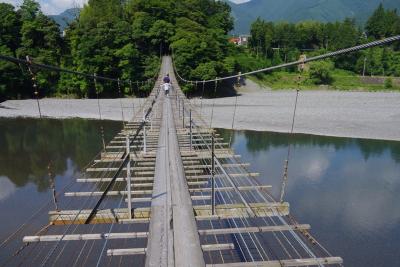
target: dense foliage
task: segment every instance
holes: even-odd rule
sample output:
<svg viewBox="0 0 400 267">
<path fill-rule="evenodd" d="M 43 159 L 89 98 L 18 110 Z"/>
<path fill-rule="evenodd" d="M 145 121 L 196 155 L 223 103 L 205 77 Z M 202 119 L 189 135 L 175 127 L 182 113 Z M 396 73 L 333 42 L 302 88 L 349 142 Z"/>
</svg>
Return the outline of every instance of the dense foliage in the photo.
<svg viewBox="0 0 400 267">
<path fill-rule="evenodd" d="M 68 26 L 62 35 L 56 23 L 41 12 L 39 4 L 33 0 L 24 0 L 19 10 L 8 4 L 0 3 L 0 54 L 23 58 L 29 55 L 35 62 L 60 66 L 77 71 L 134 81 L 147 81 L 158 73 L 160 54 L 170 54 L 173 50 L 177 68 L 182 75 L 188 78 L 207 79 L 231 73 L 234 69 L 234 61 L 229 56 L 231 47 L 228 43 L 227 33 L 233 28 L 229 5 L 219 1 L 209 0 L 89 0 L 80 13 L 79 17 Z M 94 81 L 74 75 L 37 70 L 39 89 L 41 96 L 66 95 L 81 97 L 94 97 L 98 91 L 102 97 L 112 97 L 119 96 L 121 92 L 127 94 L 133 93 L 129 83 L 121 84 L 121 91 L 116 83 L 99 82 L 95 88 Z M 26 97 L 32 97 L 32 85 L 31 78 L 25 66 L 18 66 L 12 63 L 0 62 L 0 99 Z M 151 88 L 151 84 L 141 82 L 135 93 L 148 92 Z"/>
<path fill-rule="evenodd" d="M 306 21 L 294 24 L 285 22 L 274 23 L 258 19 L 252 24 L 251 31 L 250 48 L 253 54 L 270 62 L 272 66 L 280 63 L 298 60 L 303 53 L 310 56 L 337 50 L 349 47 L 390 36 L 400 34 L 400 17 L 395 10 L 385 10 L 383 6 L 379 6 L 368 20 L 365 26 L 365 30 L 358 27 L 353 19 L 346 19 L 341 22 L 329 23 L 325 23 L 314 21 Z M 400 56 L 399 45 L 395 45 L 383 48 L 376 48 L 333 59 L 335 67 L 363 74 L 365 64 L 365 74 L 378 75 L 400 75 L 400 66 L 399 62 Z M 327 64 L 315 64 L 313 68 L 321 67 L 321 72 L 326 71 Z M 291 70 L 297 70 L 296 67 Z"/>
<path fill-rule="evenodd" d="M 353 19 L 346 19 L 342 22 L 326 23 L 311 21 L 306 21 L 294 24 L 285 22 L 274 23 L 257 19 L 251 26 L 250 53 L 244 48 L 236 47 L 228 42 L 228 33 L 233 29 L 233 21 L 230 15 L 230 6 L 223 1 L 206 0 L 89 0 L 75 20 L 61 33 L 57 24 L 50 18 L 42 13 L 38 2 L 31 0 L 24 0 L 18 11 L 10 4 L 0 3 L 0 54 L 24 59 L 28 56 L 38 63 L 60 66 L 72 70 L 127 80 L 140 81 L 132 87 L 127 83 L 122 83 L 120 89 L 115 82 L 99 82 L 95 85 L 93 80 L 74 75 L 34 69 L 39 87 L 39 96 L 55 96 L 94 97 L 99 93 L 101 97 L 117 97 L 123 94 L 145 94 L 152 88 L 152 84 L 145 82 L 158 74 L 161 54 L 173 54 L 177 70 L 185 78 L 195 80 L 208 80 L 234 73 L 248 71 L 299 59 L 301 53 L 310 56 L 367 42 L 400 33 L 400 17 L 395 10 L 385 10 L 381 4 L 366 23 L 364 30 L 359 28 Z M 316 83 L 328 83 L 332 81 L 330 73 L 332 66 L 353 72 L 377 75 L 400 75 L 400 44 L 387 47 L 373 49 L 333 59 L 333 62 L 316 63 L 309 66 L 311 79 Z M 0 100 L 16 98 L 30 98 L 34 96 L 31 77 L 26 66 L 0 61 Z M 196 90 L 196 84 L 185 84 L 183 90 Z M 214 85 L 210 84 L 208 89 L 214 89 Z M 297 72 L 297 67 L 288 70 Z"/>
</svg>

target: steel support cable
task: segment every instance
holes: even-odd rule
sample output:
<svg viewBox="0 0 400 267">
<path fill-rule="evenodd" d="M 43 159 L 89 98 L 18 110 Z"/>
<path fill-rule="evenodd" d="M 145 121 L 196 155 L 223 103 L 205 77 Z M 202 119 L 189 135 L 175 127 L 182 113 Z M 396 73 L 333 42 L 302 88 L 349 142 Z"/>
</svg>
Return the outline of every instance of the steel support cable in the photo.
<svg viewBox="0 0 400 267">
<path fill-rule="evenodd" d="M 231 147 L 232 138 L 233 136 L 233 132 L 235 120 L 236 113 L 237 107 L 238 97 L 236 94 L 235 100 L 234 111 L 232 119 L 231 133 L 229 143 L 229 147 Z"/>
<path fill-rule="evenodd" d="M 239 234 L 242 238 L 243 242 L 243 244 L 244 242 L 245 244 L 244 239 L 242 235 L 242 233 L 239 233 Z M 240 250 L 242 251 L 242 255 L 245 255 L 240 245 L 239 246 Z M 251 254 L 248 248 L 246 249 L 248 249 L 248 253 Z M 236 234 L 234 234 L 235 240 L 236 238 Z M 238 239 L 237 242 L 239 245 Z M 226 200 L 225 202 L 227 203 Z"/>
<path fill-rule="evenodd" d="M 59 257 L 62 253 L 62 252 L 65 248 L 68 243 L 67 241 L 63 248 L 58 255 L 57 258 L 53 264 L 55 264 L 57 261 Z M 107 168 L 111 168 L 114 163 L 112 161 L 108 166 Z M 104 172 L 101 172 L 100 176 L 101 178 L 102 174 L 106 174 L 110 171 L 103 171 Z M 86 245 L 87 241 L 85 241 L 85 243 L 79 255 L 81 255 L 83 249 Z M 102 181 L 100 181 L 95 184 L 94 188 L 97 188 L 97 185 Z M 78 227 L 79 226 L 76 226 L 72 233 L 74 233 Z M 118 156 L 115 156 L 114 159 L 117 159 Z M 75 261 L 74 265 L 78 262 L 76 261 Z M 112 216 L 110 216 L 110 219 L 112 219 Z M 92 228 L 93 231 L 94 227 L 94 225 Z M 115 185 L 115 183 L 113 187 L 114 189 Z M 93 202 L 94 202 L 94 200 L 90 201 Z M 122 152 L 121 150 L 120 148 L 120 152 Z"/>
<path fill-rule="evenodd" d="M 247 233 L 252 241 L 257 250 L 257 251 L 263 260 L 264 260 L 263 254 L 261 252 L 256 244 L 256 242 L 259 244 L 260 244 L 260 242 L 257 236 L 253 233 Z M 247 225 L 249 226 L 252 225 L 247 218 L 243 216 L 243 217 L 244 218 L 240 217 L 240 220 L 244 226 Z M 221 179 L 223 180 L 220 180 L 223 186 L 228 187 L 227 181 L 225 179 Z M 229 191 L 225 193 L 232 199 L 235 199 L 232 192 Z M 265 251 L 261 246 L 261 248 L 263 251 L 265 256 L 268 258 L 268 256 L 265 252 Z M 224 174 L 223 170 L 221 174 Z M 240 198 L 239 202 L 241 200 Z M 256 241 L 254 241 L 255 238 Z M 233 200 L 232 202 L 234 202 Z M 254 239 L 253 237 L 254 235 Z"/>
<path fill-rule="evenodd" d="M 101 122 L 100 131 L 101 136 L 102 140 L 103 148 L 105 151 L 106 146 L 104 138 L 104 132 L 103 123 L 101 112 L 101 107 L 100 103 L 99 92 L 97 84 L 96 73 L 94 73 L 94 80 L 93 78 L 96 93 L 97 99 L 98 110 L 99 114 L 99 118 Z"/>
<path fill-rule="evenodd" d="M 214 110 L 216 95 L 217 88 L 218 84 L 217 79 L 216 77 L 215 82 L 214 97 L 212 107 L 211 115 L 210 124 L 210 128 L 212 128 L 213 117 L 214 111 Z M 189 103 L 190 105 L 190 100 Z"/>
<path fill-rule="evenodd" d="M 75 71 L 51 65 L 37 63 L 33 62 L 29 63 L 29 61 L 8 56 L 4 55 L 0 55 L 0 60 L 12 62 L 18 64 L 22 64 L 29 65 L 29 64 L 34 67 L 51 71 L 62 72 L 76 75 L 81 76 L 92 79 L 96 78 L 100 80 L 115 82 L 118 82 L 118 79 L 102 76 L 95 76 L 92 74 L 90 74 L 82 72 Z M 123 80 L 124 81 L 121 82 L 129 84 L 129 80 Z"/>
<path fill-rule="evenodd" d="M 300 241 L 298 240 L 296 241 L 299 241 L 300 244 L 307 253 L 312 256 L 313 254 L 315 258 L 315 256 L 304 243 L 300 240 Z M 297 234 L 293 231 L 292 230 L 292 234 L 294 234 L 296 239 L 296 235 L 298 238 Z M 274 211 L 278 213 L 276 214 L 280 216 L 278 212 L 276 210 Z M 261 196 L 265 199 L 263 200 L 266 200 L 265 197 Z M 257 189 L 257 191 L 260 195 L 260 191 L 259 193 Z M 287 222 L 286 223 L 287 225 Z"/>
<path fill-rule="evenodd" d="M 121 97 L 122 99 L 122 94 L 120 82 L 120 80 L 118 77 L 117 81 L 119 96 L 119 100 L 121 108 L 122 122 L 124 128 L 125 126 L 125 121 L 124 110 L 122 101 Z"/>
<path fill-rule="evenodd" d="M 75 261 L 74 261 L 72 266 L 74 267 L 77 266 L 78 263 L 80 258 L 81 258 L 83 252 L 86 247 L 87 244 L 89 240 L 85 240 L 84 244 L 81 249 L 78 255 L 75 259 Z M 96 225 L 94 224 L 93 224 L 90 231 L 88 232 L 91 233 L 92 233 Z"/>
<path fill-rule="evenodd" d="M 305 249 L 306 251 L 307 253 L 307 249 Z M 265 198 L 264 197 L 264 199 L 265 199 Z M 282 232 L 282 234 L 283 234 L 283 233 Z M 301 243 L 300 242 L 300 244 L 301 244 Z M 303 246 L 303 248 L 304 248 L 304 247 Z"/>
<path fill-rule="evenodd" d="M 287 250 L 283 244 L 280 240 L 280 239 L 276 237 L 278 242 L 289 257 L 292 258 L 290 254 Z M 255 237 L 257 242 L 260 246 L 267 258 L 269 258 L 267 254 L 261 245 L 259 240 L 256 235 Z M 289 244 L 290 244 L 295 251 L 298 256 L 300 256 L 300 255 L 294 247 L 286 237 L 287 236 L 284 236 Z M 246 219 L 247 225 L 251 225 Z M 266 222 L 265 219 L 266 218 L 263 218 L 264 222 Z M 275 236 L 276 236 L 275 232 L 274 235 Z M 273 224 L 277 225 L 276 223 Z M 275 255 L 275 253 L 272 254 Z M 253 242 L 254 244 L 254 239 Z M 267 224 L 268 226 L 268 223 Z M 261 253 L 260 254 L 261 256 Z"/>
<path fill-rule="evenodd" d="M 83 210 L 87 203 L 88 204 L 90 200 L 91 202 L 94 200 L 89 197 L 93 196 L 94 191 L 97 184 L 101 182 L 101 181 L 98 182 L 94 184 L 96 185 L 92 186 L 94 188 L 90 195 L 85 202 L 84 202 L 82 207 L 78 212 L 71 223 L 68 225 L 67 229 L 63 232 L 63 236 L 57 242 L 54 246 L 52 250 L 48 253 L 44 260 L 42 261 L 41 266 L 45 266 L 47 262 L 54 253 L 58 246 L 65 236 L 66 234 L 75 222 Z M 105 171 L 103 172 L 107 172 L 109 171 Z M 60 214 L 59 216 L 61 216 Z M 112 163 L 111 164 L 112 166 Z"/>
<path fill-rule="evenodd" d="M 99 255 L 98 261 L 97 262 L 96 267 L 99 267 L 101 262 L 101 258 L 103 257 L 103 254 L 109 239 L 107 237 L 104 242 L 104 244 Z M 113 227 L 114 229 L 115 222 L 112 222 L 112 223 L 109 229 L 108 234 L 109 235 L 112 231 Z M 123 200 L 124 200 L 125 196 L 123 195 L 122 195 L 118 206 L 118 210 L 120 208 Z"/>
<path fill-rule="evenodd" d="M 295 251 L 297 255 L 298 253 L 299 257 L 300 255 L 294 247 L 286 237 L 284 233 L 281 231 L 280 231 L 287 241 L 292 247 Z M 255 190 L 262 198 L 262 196 L 261 192 L 257 189 Z M 308 248 L 307 246 L 307 250 L 302 244 L 300 244 L 305 249 L 306 253 Z M 272 211 L 278 212 L 275 209 Z M 266 201 L 265 197 L 264 200 L 265 201 Z M 276 222 L 275 225 L 277 225 Z M 223 169 L 222 167 L 221 170 Z M 286 224 L 287 226 L 287 223 Z"/>
<path fill-rule="evenodd" d="M 234 75 L 218 78 L 217 81 L 220 81 L 232 79 L 259 73 L 266 72 L 278 69 L 283 68 L 294 66 L 314 61 L 321 60 L 329 58 L 343 55 L 375 47 L 380 46 L 386 45 L 400 40 L 400 35 L 395 36 L 376 41 L 370 42 L 369 43 L 356 46 L 344 49 L 339 50 L 334 52 L 330 52 L 322 55 L 312 57 L 305 59 L 279 65 L 265 68 L 236 75 Z M 188 80 L 181 77 L 177 71 L 174 64 L 175 72 L 181 81 L 188 83 L 195 82 L 195 80 Z M 215 80 L 206 80 L 203 82 L 208 83 L 215 82 Z M 202 82 L 201 80 L 197 82 Z"/>
<path fill-rule="evenodd" d="M 253 255 L 250 250 L 247 243 L 244 238 L 244 234 L 243 233 L 239 233 L 239 237 L 240 236 L 242 241 L 248 252 L 250 258 L 253 263 L 255 261 Z M 228 223 L 230 226 L 232 228 L 239 228 L 235 219 L 228 219 Z M 233 199 L 235 199 L 233 195 L 233 194 L 228 191 L 227 194 L 229 198 L 230 198 L 232 203 L 234 203 Z M 224 199 L 223 194 L 218 194 L 217 196 L 222 199 L 225 204 L 227 204 L 226 200 Z M 224 179 L 221 179 L 220 181 L 223 187 L 224 183 Z M 239 219 L 243 222 L 243 218 L 241 216 Z M 233 222 L 234 226 L 235 227 L 232 227 L 231 221 Z M 253 239 L 252 240 L 255 247 L 257 247 L 256 246 Z M 247 260 L 245 256 L 245 254 L 243 254 L 243 257 Z M 227 186 L 226 183 L 225 186 Z M 258 252 L 260 253 L 259 250 Z M 247 234 L 249 234 L 248 232 Z"/>
<path fill-rule="evenodd" d="M 97 211 L 97 209 L 106 196 L 112 186 L 115 182 L 116 179 L 119 175 L 126 164 L 129 158 L 125 151 L 121 157 L 122 161 L 117 171 L 107 186 L 105 190 L 90 214 L 85 222 L 85 224 L 89 224 L 94 216 L 96 215 Z M 136 140 L 137 137 L 143 128 L 146 122 L 144 120 L 140 125 L 132 139 L 129 144 L 130 145 L 132 144 L 134 140 Z M 150 114 L 152 110 L 152 106 L 153 106 L 155 101 L 153 101 L 151 106 L 148 110 L 145 116 L 146 119 L 149 114 Z"/>
<path fill-rule="evenodd" d="M 277 236 L 275 232 L 273 232 L 273 234 L 282 248 L 290 258 L 292 258 L 290 254 L 287 250 L 283 244 Z M 294 247 L 287 239 L 286 237 L 285 237 L 288 242 L 292 247 L 298 256 L 300 256 L 300 255 Z M 251 194 L 249 195 L 254 198 L 255 201 L 258 201 L 252 194 L 248 193 L 245 192 L 245 195 Z M 265 217 L 262 217 L 262 220 L 267 224 L 265 225 L 269 225 L 269 223 L 267 222 Z M 231 167 L 237 171 L 238 171 L 242 168 L 239 167 L 235 168 Z M 246 178 L 247 181 L 251 183 L 249 180 L 249 179 Z M 274 222 L 273 221 L 274 225 L 278 225 Z M 281 233 L 283 232 L 281 231 L 280 231 Z M 273 253 L 274 255 L 276 254 L 274 253 Z"/>
<path fill-rule="evenodd" d="M 241 244 L 238 239 L 237 235 L 239 235 L 243 242 L 241 243 L 244 244 L 246 246 L 248 253 L 250 256 L 250 251 L 248 247 L 247 246 L 246 242 L 244 242 L 243 234 L 242 233 L 236 234 L 237 233 L 233 234 L 233 236 L 236 241 L 239 247 L 239 249 L 244 258 L 246 259 L 246 257 L 243 249 Z M 224 203 L 227 204 L 228 202 L 220 195 L 222 194 L 216 194 L 216 198 L 220 198 L 220 203 Z M 228 223 L 231 228 L 233 228 L 235 227 L 232 227 L 232 223 L 228 219 Z M 204 160 L 206 159 L 201 159 L 201 163 L 202 162 L 206 164 L 208 163 Z M 220 187 L 219 186 L 217 182 L 216 184 L 216 188 Z M 210 167 L 207 167 L 209 171 L 210 173 L 211 171 Z M 212 225 L 212 221 L 210 219 L 210 221 Z M 236 224 L 236 226 L 235 228 L 238 228 Z"/>
<path fill-rule="evenodd" d="M 176 123 L 180 123 L 179 122 L 176 118 L 177 105 L 176 100 L 175 101 L 175 113 L 173 113 L 174 117 Z M 224 259 L 221 251 L 219 249 L 219 252 L 222 262 L 224 262 Z M 219 244 L 218 240 L 216 235 L 213 235 L 215 240 L 216 244 Z M 214 227 L 212 221 L 213 220 L 209 220 L 210 224 L 212 229 L 214 229 Z M 205 196 L 204 192 L 200 192 L 200 194 L 203 198 Z M 205 199 L 202 200 L 202 201 L 205 206 L 207 203 Z M 192 162 L 189 164 L 192 166 L 194 166 L 194 163 Z M 211 251 L 209 251 L 209 256 L 211 259 Z M 198 149 L 195 146 L 194 151 Z M 208 238 L 208 236 L 206 236 L 206 241 Z M 199 162 L 201 162 L 205 159 L 203 159 Z"/>
<path fill-rule="evenodd" d="M 85 169 L 92 167 L 97 163 L 92 163 L 94 160 L 100 156 L 101 152 L 99 152 L 87 165 L 82 168 Z M 75 182 L 76 181 L 72 180 L 68 188 L 65 188 L 60 191 L 56 196 L 57 197 L 64 193 L 65 193 L 66 189 L 70 188 Z M 93 188 L 97 188 L 95 187 L 101 182 L 96 182 L 96 184 L 94 184 Z M 68 207 L 72 202 L 73 200 L 71 199 L 67 205 Z M 106 171 L 102 171 L 104 172 L 101 172 L 100 176 L 103 176 L 101 175 L 108 172 Z M 57 220 L 62 215 L 58 215 L 55 220 Z M 81 173 L 80 176 L 81 178 L 84 177 Z M 80 188 L 81 188 L 85 185 L 82 184 Z M 112 164 L 111 162 L 108 167 L 111 167 L 111 163 Z M 64 221 L 61 217 L 61 221 L 63 221 L 64 223 Z M 50 204 L 51 201 L 50 200 L 48 204 Z M 116 157 L 113 158 L 116 159 Z"/>
<path fill-rule="evenodd" d="M 288 144 L 287 157 L 285 163 L 284 170 L 282 178 L 282 184 L 280 197 L 280 201 L 282 204 L 284 196 L 285 192 L 285 189 L 288 177 L 288 170 L 290 157 L 291 149 L 291 140 L 290 138 L 293 134 L 294 129 L 296 112 L 297 108 L 299 92 L 299 89 L 297 89 L 296 92 L 295 104 L 294 107 L 292 119 L 291 128 L 288 138 Z"/>
<path fill-rule="evenodd" d="M 0 266 L 4 267 L 2 266 L 7 266 L 7 263 L 13 258 L 21 253 L 24 249 L 30 245 L 30 243 L 27 243 L 23 245 L 18 249 Z M 35 235 L 37 235 L 44 231 L 48 229 L 52 224 L 48 224 L 39 230 Z"/>
<path fill-rule="evenodd" d="M 251 253 L 248 247 L 246 242 L 244 240 L 242 233 L 240 233 L 241 238 L 247 249 L 251 259 L 254 261 L 253 255 Z M 244 200 L 243 196 L 241 196 L 240 192 L 235 192 L 238 193 L 240 199 L 244 204 L 248 206 L 247 202 Z M 253 243 L 257 249 L 261 257 L 262 259 L 263 257 L 262 255 L 255 244 L 254 240 L 249 233 L 250 238 L 252 239 Z M 231 200 L 234 199 L 233 195 L 232 193 L 228 191 L 227 193 L 228 197 L 230 197 Z M 229 202 L 226 202 L 223 196 L 223 193 L 216 195 L 223 199 L 224 203 L 226 204 Z M 202 136 L 203 141 L 206 146 L 210 150 L 209 146 L 205 141 L 201 133 L 200 134 L 201 138 Z M 220 166 L 219 170 L 223 172 L 221 174 L 227 175 L 226 174 L 226 173 Z M 235 220 L 231 220 L 234 222 L 236 228 L 238 228 L 237 224 Z M 217 163 L 218 166 L 218 159 L 215 155 L 215 159 L 214 159 Z M 219 181 L 222 183 L 224 182 L 224 179 L 223 179 Z M 230 220 L 228 220 L 228 221 L 231 226 L 230 221 Z M 241 218 L 243 225 L 243 219 Z M 225 186 L 227 186 L 226 184 L 225 182 Z M 233 183 L 234 189 L 235 187 Z M 246 209 L 247 211 L 249 210 L 247 209 Z M 252 215 L 250 214 L 249 214 L 250 216 Z M 245 256 L 245 254 L 242 255 Z M 218 183 L 217 186 L 218 188 Z"/>
<path fill-rule="evenodd" d="M 293 245 L 292 247 L 294 248 Z M 289 241 L 289 243 L 290 243 L 290 242 Z"/>
<path fill-rule="evenodd" d="M 65 241 L 63 246 L 60 250 L 53 263 L 53 266 L 56 266 L 56 264 L 63 253 L 63 252 L 70 243 L 70 241 Z M 88 202 L 84 205 L 88 204 L 87 206 L 93 205 L 91 204 L 95 202 L 95 200 L 96 199 L 88 197 Z M 100 180 L 99 182 L 97 182 L 91 187 L 94 189 L 90 192 L 92 192 L 98 188 L 98 185 L 102 184 Z M 71 234 L 74 234 L 77 229 L 78 229 L 79 226 L 78 223 L 72 231 Z M 108 173 L 110 171 L 102 171 L 100 175 L 100 178 L 104 173 L 104 175 Z M 113 164 L 113 163 L 111 163 L 105 168 L 111 168 Z M 112 217 L 110 214 L 110 219 L 112 219 Z M 89 200 L 90 198 L 90 202 Z"/>
</svg>

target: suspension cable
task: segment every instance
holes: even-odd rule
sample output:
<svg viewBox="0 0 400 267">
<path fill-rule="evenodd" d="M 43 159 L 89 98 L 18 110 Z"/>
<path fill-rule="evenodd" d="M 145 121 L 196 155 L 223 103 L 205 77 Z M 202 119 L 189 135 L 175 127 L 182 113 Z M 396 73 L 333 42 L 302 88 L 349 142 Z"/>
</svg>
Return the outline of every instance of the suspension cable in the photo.
<svg viewBox="0 0 400 267">
<path fill-rule="evenodd" d="M 238 78 L 242 76 L 246 76 L 254 74 L 266 72 L 278 69 L 283 68 L 300 65 L 306 63 L 310 62 L 329 58 L 347 54 L 375 47 L 389 44 L 400 40 L 400 35 L 395 36 L 376 41 L 344 49 L 339 50 L 334 52 L 331 52 L 317 56 L 312 57 L 279 65 L 265 68 L 257 70 L 244 73 L 218 78 L 217 81 L 227 80 L 234 78 Z M 174 64 L 175 71 L 177 75 L 180 80 L 187 83 L 194 82 L 193 80 L 188 80 L 181 77 L 177 71 Z M 210 83 L 216 81 L 215 79 L 211 80 L 199 81 L 200 82 Z"/>
<path fill-rule="evenodd" d="M 36 74 L 33 69 L 32 67 L 33 63 L 30 57 L 28 56 L 26 56 L 26 60 L 29 73 L 30 73 L 33 85 L 35 98 L 36 98 L 38 109 L 40 119 L 41 118 L 42 118 L 41 108 L 40 107 L 39 96 L 37 80 Z"/>
<path fill-rule="evenodd" d="M 287 157 L 285 161 L 284 171 L 282 179 L 282 184 L 280 197 L 280 201 L 282 204 L 284 196 L 285 192 L 285 189 L 288 177 L 288 169 L 290 156 L 291 150 L 291 143 L 290 138 L 292 135 L 294 130 L 296 111 L 297 110 L 298 98 L 300 89 L 298 88 L 296 91 L 296 95 L 294 108 L 293 115 L 292 119 L 291 130 L 288 137 L 288 146 Z"/>
<path fill-rule="evenodd" d="M 96 78 L 99 80 L 109 81 L 114 82 L 118 82 L 118 79 L 102 76 L 96 76 L 96 77 L 92 74 L 90 74 L 82 72 L 75 71 L 63 68 L 51 65 L 37 63 L 30 60 L 25 60 L 17 58 L 4 55 L 0 55 L 0 60 L 2 60 L 12 62 L 18 64 L 23 64 L 37 68 L 42 69 L 59 72 L 61 72 L 82 76 L 91 79 Z M 123 83 L 129 83 L 129 80 L 122 80 Z"/>
</svg>

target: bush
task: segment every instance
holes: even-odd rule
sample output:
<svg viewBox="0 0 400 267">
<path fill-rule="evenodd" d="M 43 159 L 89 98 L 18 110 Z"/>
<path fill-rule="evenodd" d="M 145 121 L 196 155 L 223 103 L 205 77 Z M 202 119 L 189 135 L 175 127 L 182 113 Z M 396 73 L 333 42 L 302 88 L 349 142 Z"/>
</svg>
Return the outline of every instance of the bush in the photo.
<svg viewBox="0 0 400 267">
<path fill-rule="evenodd" d="M 387 89 L 389 89 L 393 88 L 393 82 L 392 78 L 387 78 L 384 83 L 384 87 Z"/>
<path fill-rule="evenodd" d="M 333 81 L 332 72 L 334 68 L 334 64 L 330 61 L 317 61 L 310 64 L 309 77 L 317 84 L 331 84 Z"/>
</svg>

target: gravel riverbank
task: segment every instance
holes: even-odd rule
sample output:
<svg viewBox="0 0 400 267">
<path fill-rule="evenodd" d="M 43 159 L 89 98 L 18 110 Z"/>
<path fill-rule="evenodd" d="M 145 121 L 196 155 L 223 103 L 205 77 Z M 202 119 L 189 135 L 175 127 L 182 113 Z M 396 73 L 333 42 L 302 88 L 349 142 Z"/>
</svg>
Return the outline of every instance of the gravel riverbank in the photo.
<svg viewBox="0 0 400 267">
<path fill-rule="evenodd" d="M 299 96 L 294 132 L 320 135 L 377 139 L 392 140 L 400 140 L 400 93 L 321 91 L 302 91 Z M 290 131 L 296 91 L 244 91 L 238 97 L 236 115 L 234 125 L 234 129 L 265 131 L 286 132 Z M 47 117 L 62 118 L 69 118 L 76 117 L 92 119 L 99 119 L 97 100 L 85 100 L 41 99 L 40 103 L 42 114 Z M 200 99 L 191 100 L 198 106 L 204 106 L 201 110 L 204 119 L 210 121 L 212 108 L 214 106 L 212 127 L 231 129 L 235 102 L 235 96 L 215 99 L 204 99 L 202 104 Z M 133 106 L 138 107 L 144 99 L 101 99 L 101 111 L 103 119 L 116 120 L 122 120 L 121 107 L 121 101 L 124 108 L 124 116 L 125 120 L 132 118 Z M 35 100 L 26 100 L 16 101 L 5 101 L 0 104 L 0 117 L 38 117 L 38 108 Z"/>
</svg>

